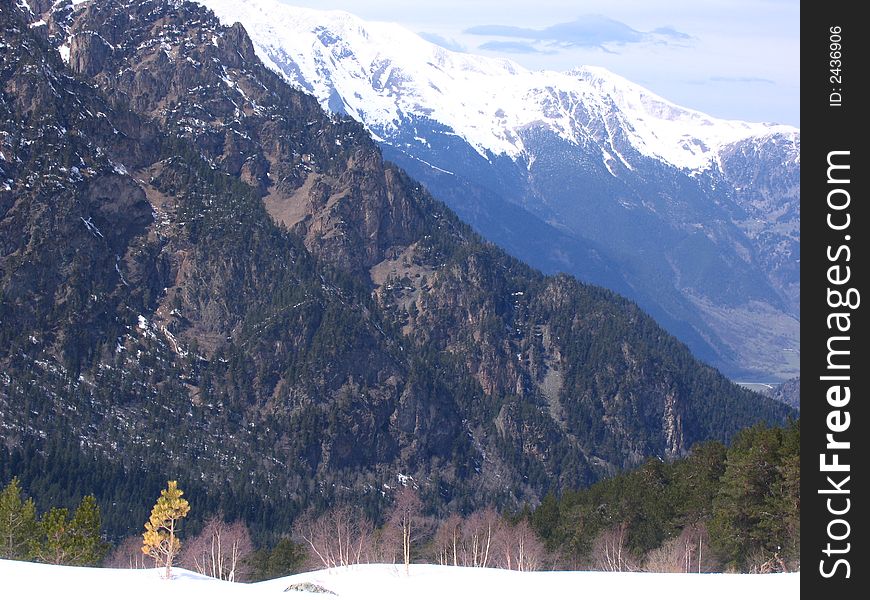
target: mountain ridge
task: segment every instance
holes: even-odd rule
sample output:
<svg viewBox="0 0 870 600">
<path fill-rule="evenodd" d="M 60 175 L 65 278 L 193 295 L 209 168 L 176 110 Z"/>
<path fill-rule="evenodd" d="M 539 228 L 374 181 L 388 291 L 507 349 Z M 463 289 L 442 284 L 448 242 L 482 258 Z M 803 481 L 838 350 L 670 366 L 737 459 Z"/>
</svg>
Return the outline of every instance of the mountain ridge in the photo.
<svg viewBox="0 0 870 600">
<path fill-rule="evenodd" d="M 259 56 L 271 62 L 271 66 L 327 104 L 334 91 L 340 94 L 348 113 L 379 136 L 389 135 L 392 124 L 406 116 L 427 116 L 448 126 L 469 142 L 482 156 L 505 154 L 515 159 L 525 152 L 516 130 L 541 119 L 571 142 L 579 143 L 576 128 L 557 122 L 570 119 L 570 113 L 558 111 L 558 103 L 551 104 L 552 114 L 540 110 L 541 99 L 532 95 L 568 91 L 594 107 L 599 119 L 607 115 L 611 104 L 630 119 L 620 128 L 634 137 L 634 146 L 681 169 L 706 170 L 713 165 L 713 152 L 722 146 L 751 138 L 779 134 L 795 135 L 799 130 L 790 126 L 719 119 L 677 105 L 601 67 L 581 66 L 565 72 L 528 70 L 513 61 L 451 51 L 427 41 L 397 24 L 365 21 L 345 11 L 323 11 L 277 4 L 271 0 L 247 0 L 241 3 L 224 0 L 202 0 L 202 4 L 211 8 L 226 22 L 243 21 L 256 32 Z M 493 125 L 488 115 L 478 118 L 472 113 L 481 109 L 493 113 L 505 113 L 503 125 Z M 666 130 L 664 124 L 675 121 L 690 124 L 686 129 Z M 294 61 L 289 73 L 275 62 L 285 57 Z M 321 67 L 332 58 L 337 58 L 331 71 Z M 656 146 L 656 138 L 668 137 L 668 141 Z M 617 152 L 616 159 L 631 167 Z M 489 78 L 491 83 L 479 83 L 480 78 Z M 470 95 L 472 100 L 455 100 Z M 362 96 L 350 101 L 356 92 Z"/>
<path fill-rule="evenodd" d="M 588 67 L 569 73 L 531 72 L 512 62 L 452 52 L 432 44 L 397 25 L 367 22 L 349 14 L 296 8 L 268 0 L 202 0 L 227 23 L 243 21 L 252 33 L 258 57 L 293 84 L 316 95 L 323 108 L 359 119 L 376 138 L 388 158 L 410 172 L 480 232 L 525 261 L 549 273 L 564 271 L 632 297 L 702 358 L 732 376 L 780 380 L 796 374 L 799 349 L 799 131 L 792 127 L 722 120 L 674 104 L 601 68 Z"/>
</svg>

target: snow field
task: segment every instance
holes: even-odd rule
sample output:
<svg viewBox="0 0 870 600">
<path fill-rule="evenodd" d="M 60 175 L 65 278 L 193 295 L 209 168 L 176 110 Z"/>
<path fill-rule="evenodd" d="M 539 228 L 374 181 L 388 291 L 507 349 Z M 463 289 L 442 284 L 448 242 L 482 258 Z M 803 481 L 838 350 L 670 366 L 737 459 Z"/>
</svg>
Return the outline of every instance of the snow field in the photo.
<svg viewBox="0 0 870 600">
<path fill-rule="evenodd" d="M 364 565 L 305 573 L 254 584 L 223 582 L 181 569 L 173 569 L 173 580 L 161 579 L 162 569 L 133 570 L 68 567 L 0 560 L 0 578 L 4 585 L 4 597 L 12 598 L 108 600 L 170 598 L 176 600 L 199 599 L 217 600 L 278 598 L 307 600 L 335 598 L 331 594 L 293 591 L 285 592 L 289 585 L 306 582 L 313 583 L 335 593 L 340 600 L 544 600 L 606 598 L 611 599 L 677 600 L 681 599 L 726 600 L 778 599 L 799 598 L 800 573 L 765 575 L 619 573 L 551 571 L 527 572 L 431 565 L 412 565 L 407 576 L 402 565 Z"/>
</svg>

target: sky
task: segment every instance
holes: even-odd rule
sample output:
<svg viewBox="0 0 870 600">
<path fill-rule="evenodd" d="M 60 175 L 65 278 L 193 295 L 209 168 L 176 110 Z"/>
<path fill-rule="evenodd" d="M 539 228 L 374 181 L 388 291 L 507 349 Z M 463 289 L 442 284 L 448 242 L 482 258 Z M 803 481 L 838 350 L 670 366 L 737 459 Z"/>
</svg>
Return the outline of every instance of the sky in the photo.
<svg viewBox="0 0 870 600">
<path fill-rule="evenodd" d="M 799 0 L 577 0 L 415 0 L 281 0 L 291 5 L 350 11 L 363 19 L 398 23 L 430 40 L 451 49 L 494 57 L 509 58 L 530 69 L 567 70 L 580 65 L 599 65 L 643 86 L 673 102 L 723 118 L 779 123 L 800 126 L 799 111 Z"/>
</svg>

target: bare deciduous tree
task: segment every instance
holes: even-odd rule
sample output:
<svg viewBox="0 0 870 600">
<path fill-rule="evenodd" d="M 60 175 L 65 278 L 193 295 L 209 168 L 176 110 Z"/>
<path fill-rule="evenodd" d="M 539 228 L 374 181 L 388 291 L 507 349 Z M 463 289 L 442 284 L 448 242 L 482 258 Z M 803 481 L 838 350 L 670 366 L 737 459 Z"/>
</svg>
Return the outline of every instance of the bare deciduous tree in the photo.
<svg viewBox="0 0 870 600">
<path fill-rule="evenodd" d="M 490 507 L 476 512 L 464 519 L 457 515 L 451 515 L 439 524 L 433 540 L 432 555 L 439 564 L 472 567 L 491 567 L 527 571 L 540 569 L 546 560 L 547 554 L 544 544 L 537 536 L 526 519 L 514 523 L 502 518 Z"/>
<path fill-rule="evenodd" d="M 374 539 L 371 552 L 368 558 L 368 562 L 390 564 L 395 564 L 399 562 L 400 558 L 403 554 L 402 541 L 402 532 L 397 528 L 388 523 L 386 525 L 375 532 Z"/>
<path fill-rule="evenodd" d="M 243 562 L 244 558 L 253 552 L 253 544 L 247 526 L 241 521 L 226 523 L 221 516 L 212 516 L 205 524 L 202 531 L 199 535 L 188 541 L 182 554 L 181 560 L 182 566 L 217 579 L 232 581 L 246 578 L 249 574 Z"/>
<path fill-rule="evenodd" d="M 595 568 L 604 571 L 613 571 L 618 572 L 639 570 L 637 563 L 631 555 L 626 544 L 628 527 L 624 523 L 602 532 L 593 543 L 593 559 Z"/>
<path fill-rule="evenodd" d="M 159 563 L 154 559 L 149 557 L 142 553 L 142 538 L 138 535 L 134 535 L 123 539 L 108 556 L 103 566 L 110 568 L 139 569 L 157 567 Z"/>
<path fill-rule="evenodd" d="M 495 558 L 493 566 L 521 571 L 529 571 L 538 570 L 543 564 L 546 554 L 544 545 L 534 532 L 526 520 L 522 520 L 515 524 L 510 523 L 503 519 L 498 522 L 494 536 Z"/>
<path fill-rule="evenodd" d="M 790 571 L 789 567 L 780 555 L 779 551 L 770 552 L 762 549 L 758 549 L 749 556 L 747 563 L 749 566 L 749 573 L 754 574 L 759 574 L 782 573 Z"/>
<path fill-rule="evenodd" d="M 452 514 L 438 525 L 433 542 L 433 548 L 435 553 L 435 557 L 439 564 L 459 566 L 459 555 L 462 544 L 462 535 L 463 519 L 458 515 Z"/>
<path fill-rule="evenodd" d="M 702 523 L 685 527 L 679 536 L 667 541 L 660 547 L 648 552 L 643 569 L 652 572 L 667 572 L 671 573 L 706 572 L 714 571 L 717 566 L 708 545 L 709 538 L 706 528 Z"/>
<path fill-rule="evenodd" d="M 420 538 L 423 532 L 421 515 L 422 503 L 416 491 L 410 487 L 403 487 L 396 495 L 395 502 L 388 521 L 391 526 L 401 532 L 402 538 L 402 551 L 406 574 L 408 574 L 411 557 L 412 544 Z"/>
<path fill-rule="evenodd" d="M 494 535 L 500 519 L 498 514 L 490 507 L 473 513 L 465 520 L 463 531 L 463 545 L 461 559 L 464 566 L 481 567 L 487 567 L 489 564 Z"/>
<path fill-rule="evenodd" d="M 315 563 L 328 568 L 358 564 L 368 559 L 372 552 L 374 540 L 372 523 L 358 509 L 347 506 L 339 506 L 319 516 L 310 510 L 298 519 L 294 527 L 294 534 L 307 545 Z"/>
<path fill-rule="evenodd" d="M 679 538 L 672 538 L 664 543 L 659 547 L 652 550 L 647 553 L 644 563 L 644 570 L 649 572 L 662 573 L 680 573 L 685 572 L 685 565 L 688 559 L 686 555 L 686 549 Z"/>
</svg>

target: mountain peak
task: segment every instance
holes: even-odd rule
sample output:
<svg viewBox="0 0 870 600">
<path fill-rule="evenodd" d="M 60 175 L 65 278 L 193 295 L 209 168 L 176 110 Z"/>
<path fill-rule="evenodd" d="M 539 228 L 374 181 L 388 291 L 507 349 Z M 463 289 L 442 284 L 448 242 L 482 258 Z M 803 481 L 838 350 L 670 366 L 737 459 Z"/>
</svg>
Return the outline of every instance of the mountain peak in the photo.
<svg viewBox="0 0 870 600">
<path fill-rule="evenodd" d="M 582 66 L 565 73 L 529 70 L 509 60 L 491 58 L 447 50 L 394 23 L 369 22 L 345 12 L 292 7 L 273 0 L 197 0 L 214 11 L 225 25 L 240 20 L 250 32 L 262 60 L 294 84 L 315 95 L 324 107 L 336 112 L 343 112 L 364 123 L 379 139 L 391 141 L 401 124 L 418 119 L 433 120 L 465 141 L 487 160 L 503 154 L 515 160 L 532 160 L 521 140 L 523 129 L 540 124 L 572 144 L 598 144 L 603 162 L 615 154 L 629 167 L 633 166 L 625 154 L 614 149 L 617 127 L 636 152 L 682 169 L 701 172 L 715 166 L 717 150 L 727 144 L 772 133 L 795 133 L 795 128 L 720 119 L 674 104 L 602 67 Z"/>
</svg>

